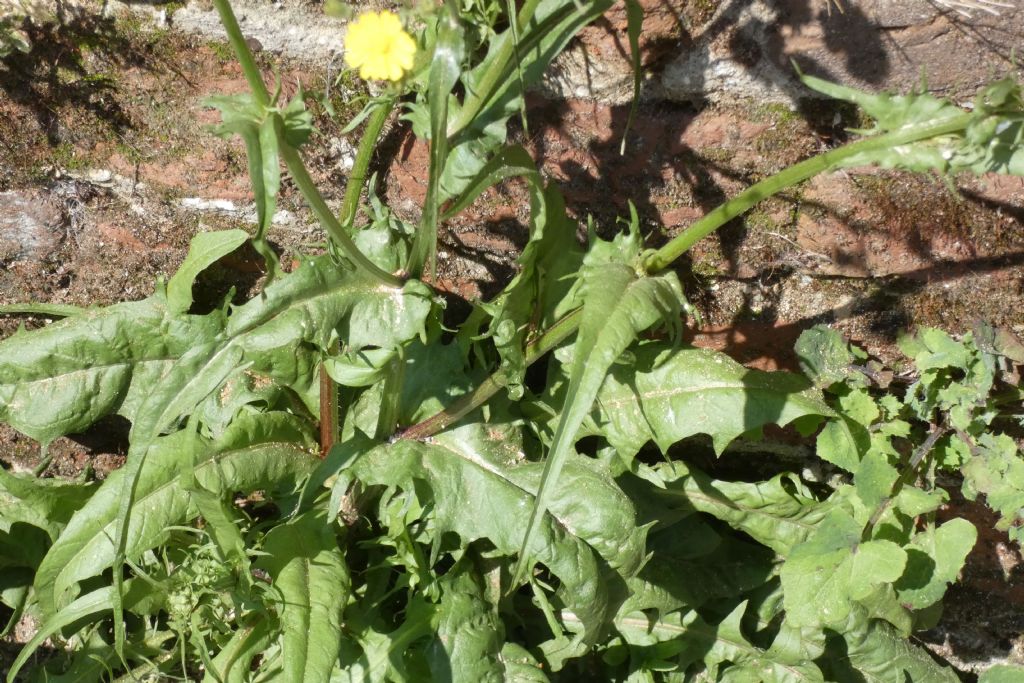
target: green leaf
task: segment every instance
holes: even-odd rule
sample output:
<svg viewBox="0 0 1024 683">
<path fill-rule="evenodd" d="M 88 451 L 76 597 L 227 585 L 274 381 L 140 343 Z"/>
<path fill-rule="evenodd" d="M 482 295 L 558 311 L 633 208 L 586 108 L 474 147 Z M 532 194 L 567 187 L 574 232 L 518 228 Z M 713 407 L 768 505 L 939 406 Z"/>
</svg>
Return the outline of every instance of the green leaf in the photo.
<svg viewBox="0 0 1024 683">
<path fill-rule="evenodd" d="M 1024 544 L 1024 526 L 1021 522 L 1024 517 L 1024 461 L 1013 439 L 1007 435 L 985 433 L 980 436 L 976 444 L 978 452 L 962 469 L 964 478 L 963 489 L 965 497 L 973 501 L 983 493 L 987 505 L 1001 515 L 995 527 L 1009 532 L 1011 538 Z"/>
<path fill-rule="evenodd" d="M 429 488 L 432 520 L 436 535 L 454 531 L 466 543 L 486 537 L 502 554 L 511 555 L 518 551 L 528 522 L 522 513 L 533 504 L 542 465 L 523 461 L 496 441 L 481 449 L 482 440 L 438 436 L 432 444 L 400 440 L 390 447 L 380 447 L 361 457 L 352 467 L 356 478 L 369 485 L 389 485 L 412 491 L 413 480 L 425 482 Z M 645 531 L 636 527 L 633 507 L 608 474 L 591 459 L 574 455 L 565 463 L 565 473 L 554 490 L 550 507 L 529 550 L 532 555 L 562 581 L 558 596 L 586 624 L 589 638 L 595 635 L 606 617 L 615 610 L 623 576 L 633 575 L 643 562 Z M 590 492 L 585 500 L 576 495 L 581 489 Z"/>
<path fill-rule="evenodd" d="M 492 317 L 488 330 L 501 359 L 501 367 L 510 397 L 516 400 L 522 397 L 526 366 L 525 342 L 538 329 L 549 329 L 559 318 L 578 305 L 573 288 L 574 276 L 582 265 L 583 252 L 576 239 L 576 222 L 567 216 L 564 199 L 553 183 L 545 189 L 542 196 L 531 195 L 531 229 L 530 238 L 518 259 L 519 272 L 493 301 L 481 306 Z"/>
<path fill-rule="evenodd" d="M 914 609 L 923 609 L 939 602 L 944 595 L 949 584 L 956 581 L 968 555 L 976 543 L 978 530 L 968 520 L 958 518 L 949 521 L 937 528 L 930 528 L 914 537 L 907 548 L 907 568 L 895 586 L 902 603 Z"/>
<path fill-rule="evenodd" d="M 762 585 L 771 578 L 775 570 L 775 555 L 769 550 L 731 535 L 721 536 L 697 516 L 689 516 L 679 523 L 649 534 L 647 549 L 650 558 L 636 576 L 627 580 L 630 596 L 619 610 L 620 615 L 649 610 L 664 614 L 683 608 L 695 609 L 715 600 L 732 598 Z"/>
<path fill-rule="evenodd" d="M 442 221 L 450 219 L 466 208 L 488 188 L 507 178 L 521 176 L 526 180 L 532 196 L 542 192 L 542 180 L 533 160 L 525 148 L 517 145 L 502 148 L 490 158 L 487 162 L 466 185 L 461 191 L 458 197 L 453 198 L 440 217 Z"/>
<path fill-rule="evenodd" d="M 279 137 L 294 147 L 301 145 L 311 133 L 311 116 L 304 108 L 301 88 L 284 110 L 261 105 L 251 93 L 237 95 L 209 97 L 204 103 L 221 111 L 222 123 L 213 129 L 216 134 L 226 138 L 237 133 L 246 144 L 250 182 L 255 198 L 257 217 L 257 231 L 254 241 L 255 247 L 266 260 L 268 270 L 273 277 L 278 266 L 276 255 L 266 242 L 266 234 L 272 223 L 277 204 L 276 199 L 280 184 Z"/>
<path fill-rule="evenodd" d="M 716 671 L 724 661 L 733 665 L 725 669 L 727 680 L 755 680 L 784 683 L 811 681 L 821 682 L 825 680 L 819 668 L 812 662 L 806 660 L 804 654 L 800 649 L 783 647 L 785 641 L 779 642 L 769 650 L 763 650 L 750 644 L 742 632 L 741 623 L 748 603 L 742 602 L 715 628 L 713 645 L 704 657 L 705 664 L 711 664 L 709 672 Z"/>
<path fill-rule="evenodd" d="M 412 279 L 401 288 L 385 286 L 359 271 L 345 271 L 325 256 L 304 259 L 297 270 L 276 281 L 260 296 L 233 310 L 225 333 L 225 337 L 240 337 L 238 342 L 258 369 L 262 369 L 260 355 L 293 348 L 306 341 L 325 351 L 336 336 L 348 350 L 357 351 L 368 347 L 394 348 L 420 334 L 432 304 L 431 291 L 421 282 Z M 272 366 L 274 362 L 268 357 L 266 364 Z"/>
<path fill-rule="evenodd" d="M 830 680 L 865 680 L 874 683 L 958 683 L 960 679 L 951 668 L 939 666 L 927 650 L 913 645 L 888 623 L 880 620 L 868 621 L 862 613 L 855 613 L 845 625 L 836 632 L 830 632 L 829 645 L 824 656 L 818 662 Z"/>
<path fill-rule="evenodd" d="M 620 146 L 620 155 L 625 154 L 626 141 L 636 115 L 638 105 L 643 74 L 642 69 L 642 57 L 639 42 L 643 27 L 643 21 L 644 9 L 637 0 L 626 0 L 625 5 L 627 16 L 627 34 L 630 50 L 630 58 L 633 75 L 633 88 L 632 99 Z"/>
<path fill-rule="evenodd" d="M 309 443 L 306 430 L 293 416 L 278 414 L 242 415 L 220 439 L 212 441 L 185 430 L 158 439 L 139 472 L 126 533 L 126 557 L 133 558 L 166 540 L 169 526 L 185 523 L 199 514 L 186 487 L 186 476 L 193 472 L 196 480 L 205 490 L 221 492 L 249 492 L 296 482 L 313 469 L 317 461 L 305 445 Z M 86 504 L 72 518 L 44 559 L 37 573 L 35 586 L 40 606 L 48 616 L 57 613 L 66 601 L 66 593 L 77 582 L 102 572 L 114 563 L 124 483 L 130 472 L 124 468 L 113 471 Z"/>
<path fill-rule="evenodd" d="M 22 648 L 7 674 L 7 683 L 14 683 L 20 670 L 39 647 L 66 626 L 88 619 L 94 620 L 95 616 L 103 614 L 111 610 L 114 597 L 114 586 L 105 586 L 80 597 L 70 604 L 64 607 L 56 614 L 44 622 L 30 640 Z M 149 591 L 148 586 L 144 589 L 139 582 L 126 582 L 124 604 L 130 606 L 139 601 L 146 598 Z"/>
<path fill-rule="evenodd" d="M 180 314 L 187 313 L 193 302 L 192 287 L 196 278 L 201 272 L 221 258 L 231 253 L 243 244 L 249 238 L 244 230 L 228 230 L 200 233 L 191 239 L 188 255 L 175 274 L 167 283 L 167 308 L 173 313 Z"/>
<path fill-rule="evenodd" d="M 765 649 L 753 644 L 744 633 L 741 624 L 748 604 L 742 601 L 719 624 L 710 623 L 695 612 L 673 613 L 653 620 L 639 612 L 615 620 L 614 628 L 630 647 L 631 668 L 639 674 L 655 671 L 686 671 L 686 679 L 767 682 L 820 682 L 825 680 L 817 666 L 808 659 L 798 640 L 780 636 L 770 648 Z"/>
<path fill-rule="evenodd" d="M 553 439 L 514 575 L 514 583 L 521 583 L 534 560 L 529 553 L 547 511 L 552 491 L 558 484 L 560 474 L 582 422 L 590 411 L 609 368 L 636 338 L 640 332 L 662 322 L 677 332 L 681 326 L 681 305 L 684 300 L 681 285 L 673 273 L 647 277 L 637 276 L 641 245 L 635 210 L 630 234 L 617 236 L 612 242 L 596 242 L 586 257 L 581 275 L 582 319 L 574 347 L 567 395 Z"/>
<path fill-rule="evenodd" d="M 890 541 L 860 541 L 862 526 L 846 513 L 835 509 L 807 541 L 793 548 L 782 568 L 781 573 L 787 622 L 795 626 L 834 626 L 845 622 L 855 608 L 855 601 L 868 597 L 875 586 L 896 581 L 904 572 L 908 556 L 900 546 Z"/>
<path fill-rule="evenodd" d="M 998 664 L 987 668 L 979 677 L 979 683 L 1018 683 L 1024 679 L 1024 667 L 1016 665 Z"/>
<path fill-rule="evenodd" d="M 751 483 L 715 480 L 695 468 L 684 468 L 679 462 L 660 466 L 655 470 L 664 482 L 666 493 L 677 496 L 685 505 L 718 518 L 783 556 L 789 555 L 793 548 L 807 540 L 835 507 L 831 501 L 818 502 L 794 474 L 781 474 L 768 481 Z"/>
<path fill-rule="evenodd" d="M 436 268 L 436 244 L 441 202 L 441 177 L 449 160 L 448 122 L 450 93 L 459 79 L 465 47 L 463 31 L 449 4 L 441 6 L 437 14 L 437 37 L 430 65 L 427 90 L 430 124 L 430 158 L 427 187 L 422 216 L 407 271 L 418 276 L 425 269 L 433 278 Z"/>
<path fill-rule="evenodd" d="M 602 433 L 621 455 L 632 457 L 649 441 L 654 441 L 664 453 L 676 442 L 698 433 L 710 434 L 716 451 L 720 452 L 739 435 L 756 430 L 766 424 L 784 425 L 798 418 L 817 415 L 830 416 L 833 412 L 803 378 L 787 372 L 764 372 L 745 368 L 725 355 L 708 349 L 689 348 L 673 349 L 660 342 L 645 342 L 636 347 L 634 362 L 613 367 L 597 396 L 594 417 Z"/>
<path fill-rule="evenodd" d="M 505 680 L 505 667 L 500 655 L 505 636 L 505 630 L 496 608 L 485 600 L 479 577 L 469 571 L 457 569 L 443 578 L 441 600 L 435 613 L 435 638 L 427 649 L 426 656 L 433 680 L 448 680 L 454 683 L 500 683 Z"/>
<path fill-rule="evenodd" d="M 929 370 L 949 367 L 960 368 L 965 368 L 972 364 L 971 354 L 965 344 L 955 341 L 944 331 L 934 328 L 925 327 L 918 330 L 915 336 L 904 336 L 899 339 L 899 347 L 904 354 L 913 359 L 918 370 L 922 372 Z"/>
<path fill-rule="evenodd" d="M 1009 78 L 988 86 L 977 98 L 971 111 L 966 113 L 952 102 L 921 93 L 904 96 L 865 93 L 808 76 L 803 76 L 804 83 L 821 93 L 858 104 L 877 121 L 876 127 L 868 133 L 881 133 L 946 124 L 951 132 L 944 135 L 933 135 L 921 141 L 859 153 L 843 159 L 843 166 L 859 166 L 871 164 L 922 172 L 934 170 L 946 173 L 969 171 L 977 174 L 992 172 L 1020 175 L 1024 174 L 1024 108 L 1018 83 Z"/>
<path fill-rule="evenodd" d="M 102 309 L 90 310 L 31 332 L 21 331 L 0 342 L 0 419 L 30 437 L 45 443 L 65 434 L 83 431 L 100 418 L 118 412 L 132 420 L 143 393 L 180 357 L 194 345 L 210 340 L 221 330 L 222 322 L 217 316 L 178 316 L 169 311 L 164 297 L 158 294 L 143 301 L 118 304 Z"/>
<path fill-rule="evenodd" d="M 377 682 L 416 683 L 406 673 L 404 657 L 411 644 L 431 634 L 436 608 L 418 595 L 407 603 L 401 625 L 387 633 L 365 626 L 366 615 L 351 609 L 345 611 L 346 625 L 363 651 L 359 657 L 343 657 L 341 675 L 332 677 L 332 683 L 354 683 Z"/>
<path fill-rule="evenodd" d="M 96 488 L 96 484 L 37 477 L 29 475 L 15 475 L 0 467 L 0 530 L 9 532 L 14 524 L 25 523 L 43 530 L 49 535 L 51 540 L 55 539 L 74 513 L 89 500 Z"/>
<path fill-rule="evenodd" d="M 801 333 L 795 346 L 795 352 L 802 371 L 818 388 L 826 388 L 837 382 L 847 379 L 851 374 L 852 370 L 850 366 L 854 363 L 854 356 L 850 351 L 847 343 L 840 333 L 824 325 L 817 325 Z"/>
<path fill-rule="evenodd" d="M 299 516 L 289 523 L 275 527 L 265 537 L 263 550 L 267 553 L 258 564 L 269 571 L 280 600 L 278 607 L 283 643 L 283 665 L 282 680 L 292 683 L 313 683 L 329 681 L 337 661 L 340 648 L 342 610 L 348 600 L 350 587 L 349 573 L 331 527 L 323 514 L 310 512 Z"/>
<path fill-rule="evenodd" d="M 246 675 L 250 672 L 250 662 L 257 655 L 264 651 L 271 640 L 272 633 L 279 625 L 264 615 L 260 615 L 251 625 L 246 625 L 236 630 L 229 641 L 223 645 L 212 661 L 212 666 L 208 667 L 203 679 L 203 683 L 245 683 L 249 680 Z"/>
<path fill-rule="evenodd" d="M 889 462 L 884 455 L 877 453 L 868 453 L 861 462 L 856 472 L 855 479 L 855 486 L 859 497 L 868 508 L 874 508 L 878 506 L 892 494 L 894 485 L 900 473 Z"/>
<path fill-rule="evenodd" d="M 827 421 L 816 439 L 816 454 L 823 459 L 851 472 L 857 471 L 862 457 L 871 446 L 871 436 L 865 427 L 844 415 L 840 415 Z"/>
</svg>

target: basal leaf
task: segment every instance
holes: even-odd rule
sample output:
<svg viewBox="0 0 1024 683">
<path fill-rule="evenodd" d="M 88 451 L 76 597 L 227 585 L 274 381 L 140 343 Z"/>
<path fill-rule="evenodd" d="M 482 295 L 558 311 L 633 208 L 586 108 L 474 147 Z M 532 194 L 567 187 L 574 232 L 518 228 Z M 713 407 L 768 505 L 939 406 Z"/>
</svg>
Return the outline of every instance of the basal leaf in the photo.
<svg viewBox="0 0 1024 683">
<path fill-rule="evenodd" d="M 432 305 L 432 294 L 423 283 L 411 279 L 401 288 L 385 286 L 358 271 L 345 271 L 326 257 L 303 259 L 297 270 L 275 282 L 260 296 L 232 311 L 225 334 L 229 338 L 238 338 L 248 357 L 252 358 L 257 369 L 262 369 L 259 355 L 284 348 L 293 348 L 304 341 L 324 350 L 336 336 L 348 350 L 358 350 L 369 347 L 393 348 L 419 334 L 423 328 L 423 322 Z"/>
<path fill-rule="evenodd" d="M 65 434 L 82 431 L 102 417 L 119 412 L 132 419 L 138 402 L 137 394 L 150 388 L 153 381 L 195 344 L 210 340 L 220 332 L 222 323 L 216 316 L 179 316 L 170 311 L 162 294 L 142 301 L 118 304 L 101 309 L 90 310 L 31 332 L 20 332 L 0 342 L 0 419 L 29 436 L 45 443 Z"/>
<path fill-rule="evenodd" d="M 342 610 L 348 600 L 350 585 L 349 573 L 330 524 L 322 513 L 311 512 L 299 516 L 290 522 L 276 527 L 265 536 L 263 550 L 267 553 L 258 564 L 269 571 L 280 600 L 278 607 L 283 643 L 283 663 L 282 680 L 291 683 L 327 683 L 337 663 L 340 646 Z"/>
<path fill-rule="evenodd" d="M 828 680 L 864 680 L 874 683 L 957 683 L 960 679 L 951 668 L 940 666 L 928 651 L 911 643 L 889 624 L 881 620 L 869 620 L 861 613 L 856 613 L 837 631 L 830 631 L 825 656 L 816 661 L 829 676 Z"/>
<path fill-rule="evenodd" d="M 623 639 L 632 648 L 631 667 L 639 676 L 652 671 L 679 673 L 679 680 L 697 679 L 774 683 L 779 682 L 793 683 L 820 682 L 825 680 L 817 666 L 807 659 L 803 651 L 779 644 L 768 649 L 753 644 L 743 632 L 741 621 L 747 609 L 747 602 L 741 602 L 719 623 L 710 623 L 695 612 L 673 613 L 654 620 L 639 612 L 616 620 L 614 626 Z"/>
<path fill-rule="evenodd" d="M 191 241 L 188 255 L 176 273 L 167 283 L 167 306 L 170 311 L 177 314 L 187 313 L 193 302 L 192 288 L 196 278 L 201 272 L 221 258 L 231 253 L 243 244 L 248 238 L 248 234 L 242 230 L 219 231 L 198 233 Z"/>
<path fill-rule="evenodd" d="M 0 531 L 10 531 L 13 524 L 24 523 L 44 530 L 53 541 L 75 512 L 85 504 L 97 487 L 94 483 L 75 482 L 51 478 L 41 478 L 29 475 L 17 475 L 0 468 Z"/>
<path fill-rule="evenodd" d="M 92 619 L 111 610 L 111 606 L 114 595 L 114 587 L 105 586 L 80 597 L 43 623 L 27 644 L 22 648 L 7 674 L 7 683 L 14 683 L 20 670 L 34 653 L 47 639 L 56 634 L 64 627 L 83 620 Z M 146 597 L 149 591 L 143 589 L 139 582 L 127 582 L 124 604 L 130 606 Z"/>
<path fill-rule="evenodd" d="M 246 676 L 251 670 L 251 660 L 269 645 L 273 631 L 278 625 L 272 620 L 261 615 L 252 622 L 238 629 L 212 660 L 213 666 L 208 667 L 203 679 L 203 683 L 244 683 L 248 680 Z"/>
<path fill-rule="evenodd" d="M 415 481 L 424 481 L 429 489 L 433 525 L 439 535 L 452 530 L 466 542 L 486 538 L 503 554 L 512 555 L 518 550 L 526 528 L 525 512 L 533 505 L 542 465 L 521 461 L 512 453 L 504 453 L 500 447 L 483 450 L 465 448 L 465 441 L 448 440 L 430 444 L 402 440 L 364 455 L 353 466 L 353 474 L 366 484 L 398 486 L 409 491 Z M 560 598 L 587 626 L 589 636 L 595 635 L 606 617 L 617 608 L 617 584 L 622 585 L 622 577 L 634 574 L 643 561 L 644 531 L 636 527 L 633 507 L 607 474 L 591 460 L 576 455 L 566 462 L 565 475 L 553 493 L 551 505 L 529 550 L 561 581 Z M 582 490 L 590 492 L 585 499 L 575 494 Z"/>
<path fill-rule="evenodd" d="M 344 651 L 341 660 L 341 670 L 332 676 L 331 683 L 415 683 L 406 670 L 404 655 L 412 644 L 430 635 L 433 631 L 436 607 L 417 595 L 406 606 L 403 620 L 398 627 L 388 632 L 373 629 L 366 624 L 366 615 L 357 605 L 355 609 L 348 609 L 345 614 L 346 626 L 363 652 L 348 657 Z"/>
<path fill-rule="evenodd" d="M 627 580 L 630 595 L 618 613 L 624 615 L 634 612 L 654 610 L 661 615 L 684 608 L 697 609 L 714 600 L 731 598 L 762 585 L 771 578 L 775 569 L 775 556 L 770 550 L 731 536 L 721 536 L 695 514 L 676 524 L 649 534 L 647 548 L 650 557 L 637 575 Z"/>
<path fill-rule="evenodd" d="M 442 580 L 442 597 L 435 614 L 435 640 L 427 647 L 426 657 L 433 680 L 448 680 L 454 683 L 502 683 L 506 680 L 504 663 L 500 655 L 505 636 L 505 630 L 495 605 L 491 605 L 484 597 L 479 577 L 464 569 L 458 568 Z"/>
<path fill-rule="evenodd" d="M 636 347 L 634 362 L 613 367 L 597 396 L 594 415 L 601 432 L 623 456 L 632 457 L 649 441 L 654 441 L 663 452 L 676 442 L 698 433 L 710 434 L 716 451 L 720 452 L 736 437 L 769 424 L 783 425 L 806 416 L 831 416 L 833 412 L 804 378 L 790 373 L 749 370 L 721 353 L 706 349 L 690 348 L 674 349 L 662 342 L 646 342 Z"/>
<path fill-rule="evenodd" d="M 206 490 L 248 492 L 298 481 L 315 466 L 316 458 L 310 454 L 306 429 L 294 417 L 279 413 L 240 417 L 220 439 L 211 442 L 186 429 L 158 439 L 139 472 L 129 523 L 126 532 L 126 556 L 134 557 L 166 540 L 167 527 L 185 522 L 199 514 L 186 487 L 185 475 L 193 472 L 196 479 Z M 123 468 L 111 473 L 91 498 L 73 517 L 46 556 L 37 573 L 35 586 L 40 605 L 45 614 L 55 614 L 66 601 L 66 592 L 79 581 L 101 573 L 114 562 L 124 480 L 130 472 Z"/>
<path fill-rule="evenodd" d="M 657 471 L 664 481 L 666 492 L 679 497 L 681 503 L 722 520 L 783 556 L 789 555 L 793 548 L 807 540 L 835 507 L 830 501 L 819 502 L 794 474 L 781 474 L 768 481 L 751 483 L 715 480 L 695 468 L 684 468 L 678 462 L 658 467 Z"/>
<path fill-rule="evenodd" d="M 528 555 L 548 507 L 552 490 L 558 483 L 562 468 L 582 423 L 591 409 L 608 369 L 635 339 L 640 332 L 661 323 L 676 331 L 681 327 L 681 310 L 684 299 L 681 286 L 674 274 L 640 277 L 638 272 L 641 244 L 635 211 L 631 231 L 610 242 L 599 241 L 593 245 L 585 260 L 581 276 L 582 319 L 574 346 L 567 395 L 545 464 L 544 471 L 514 574 L 514 582 L 521 583 L 535 559 Z"/>
</svg>

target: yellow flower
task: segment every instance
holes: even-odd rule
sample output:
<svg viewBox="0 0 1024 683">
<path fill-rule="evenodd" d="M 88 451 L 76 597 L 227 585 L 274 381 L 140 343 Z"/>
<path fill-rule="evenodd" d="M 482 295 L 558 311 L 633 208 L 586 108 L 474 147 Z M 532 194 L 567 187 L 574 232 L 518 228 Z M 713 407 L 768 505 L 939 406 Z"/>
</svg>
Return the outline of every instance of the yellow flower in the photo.
<svg viewBox="0 0 1024 683">
<path fill-rule="evenodd" d="M 367 12 L 360 15 L 348 28 L 346 39 L 345 61 L 352 69 L 359 69 L 360 77 L 367 80 L 385 80 L 398 81 L 413 66 L 416 49 L 415 41 L 403 28 L 398 16 L 388 10 L 378 12 Z"/>
</svg>

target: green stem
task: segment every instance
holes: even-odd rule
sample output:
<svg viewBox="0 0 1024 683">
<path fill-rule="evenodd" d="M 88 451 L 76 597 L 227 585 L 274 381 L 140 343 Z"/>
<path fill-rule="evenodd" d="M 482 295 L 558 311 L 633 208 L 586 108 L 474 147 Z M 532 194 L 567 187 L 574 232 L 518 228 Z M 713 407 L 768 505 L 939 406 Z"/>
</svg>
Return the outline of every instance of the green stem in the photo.
<svg viewBox="0 0 1024 683">
<path fill-rule="evenodd" d="M 858 154 L 888 149 L 901 145 L 962 131 L 970 120 L 971 114 L 964 114 L 940 122 L 909 127 L 886 134 L 858 141 L 816 156 L 788 168 L 754 185 L 715 209 L 660 249 L 649 256 L 645 265 L 647 272 L 654 273 L 664 269 L 701 239 L 766 198 L 832 168 Z M 400 433 L 397 438 L 424 439 L 448 427 L 484 403 L 508 382 L 502 370 L 493 374 L 470 393 L 459 398 L 449 407 Z M 565 316 L 527 345 L 526 364 L 530 365 L 576 331 L 580 323 L 582 309 L 576 309 Z"/>
<path fill-rule="evenodd" d="M 498 371 L 489 377 L 468 394 L 462 396 L 446 409 L 419 423 L 408 428 L 396 436 L 400 439 L 421 440 L 446 429 L 480 406 L 507 384 L 507 380 L 503 372 Z M 555 348 L 578 329 L 583 308 L 578 308 L 569 313 L 527 344 L 525 358 L 526 365 L 530 365 Z"/>
<path fill-rule="evenodd" d="M 296 185 L 318 219 L 348 259 L 371 276 L 385 285 L 397 287 L 402 285 L 401 279 L 385 271 L 367 258 L 358 248 L 328 206 L 310 176 L 299 154 L 286 140 L 282 122 L 278 120 L 275 130 L 278 140 L 279 154 L 283 159 Z M 270 97 L 268 92 L 231 8 L 229 0 L 213 0 L 232 47 L 257 102 L 264 107 L 271 106 Z"/>
<path fill-rule="evenodd" d="M 351 226 L 354 221 L 363 187 L 365 183 L 368 170 L 379 136 L 384 125 L 397 103 L 397 98 L 391 97 L 386 102 L 381 102 L 368 119 L 358 147 L 353 167 L 349 175 L 339 215 L 341 224 L 347 228 Z"/>
<path fill-rule="evenodd" d="M 385 285 L 397 287 L 402 286 L 402 279 L 382 269 L 370 260 L 360 251 L 324 200 L 315 184 L 310 177 L 298 152 L 283 140 L 283 135 L 279 135 L 279 151 L 296 185 L 318 219 L 327 231 L 329 236 L 341 249 L 345 256 L 358 267 Z"/>
<path fill-rule="evenodd" d="M 259 104 L 266 106 L 270 104 L 270 96 L 253 56 L 246 43 L 230 4 L 229 0 L 212 0 L 227 34 L 229 42 L 235 52 L 240 65 L 254 96 Z"/>
<path fill-rule="evenodd" d="M 878 151 L 963 130 L 970 119 L 969 113 L 935 123 L 911 126 L 890 133 L 861 140 L 813 157 L 790 167 L 754 185 L 710 212 L 648 258 L 645 267 L 648 272 L 657 272 L 664 269 L 689 250 L 696 242 L 745 212 L 762 200 L 838 165 L 845 160 L 858 154 Z"/>
</svg>

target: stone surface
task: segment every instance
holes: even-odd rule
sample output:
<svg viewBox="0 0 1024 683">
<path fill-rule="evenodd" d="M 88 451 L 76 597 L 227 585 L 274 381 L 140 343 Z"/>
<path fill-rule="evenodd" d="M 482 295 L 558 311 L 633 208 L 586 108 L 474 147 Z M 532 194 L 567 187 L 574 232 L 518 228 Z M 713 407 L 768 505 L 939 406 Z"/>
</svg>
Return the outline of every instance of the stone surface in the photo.
<svg viewBox="0 0 1024 683">
<path fill-rule="evenodd" d="M 928 0 L 843 0 L 840 11 L 819 0 L 726 1 L 694 39 L 692 47 L 684 49 L 657 76 L 654 91 L 674 100 L 708 99 L 714 101 L 740 97 L 786 101 L 811 95 L 795 78 L 793 63 L 809 74 L 870 90 L 908 91 L 918 86 L 925 76 L 929 90 L 960 99 L 970 99 L 984 82 L 1014 70 L 1010 55 L 1024 31 L 1024 11 L 1016 0 L 1001 9 L 998 17 L 979 10 L 968 16 Z"/>
<path fill-rule="evenodd" d="M 45 261 L 50 259 L 62 240 L 66 229 L 65 217 L 59 203 L 45 193 L 30 190 L 0 192 L 0 265 L 18 261 Z"/>
<path fill-rule="evenodd" d="M 327 16 L 320 10 L 304 3 L 264 2 L 257 0 L 245 0 L 232 3 L 241 30 L 253 48 L 309 62 L 327 63 L 335 58 L 342 50 L 344 30 L 342 22 Z M 201 3 L 193 1 L 173 13 L 169 22 L 177 30 L 206 37 L 227 40 L 216 11 Z"/>
<path fill-rule="evenodd" d="M 809 74 L 869 90 L 908 91 L 919 86 L 923 75 L 931 91 L 963 100 L 971 99 L 980 85 L 1014 70 L 1011 53 L 1024 31 L 1022 0 L 1003 0 L 998 16 L 976 9 L 967 14 L 941 0 L 729 0 L 715 4 L 706 0 L 639 0 L 645 16 L 639 47 L 644 71 L 644 94 L 648 99 L 730 101 L 740 98 L 788 103 L 815 95 L 798 82 L 793 63 Z M 586 28 L 555 63 L 540 88 L 552 96 L 594 99 L 607 104 L 623 104 L 632 98 L 633 81 L 624 1 L 620 0 L 598 22 Z M 243 0 L 235 4 L 240 26 L 253 45 L 272 53 L 323 65 L 336 59 L 343 49 L 344 22 L 326 17 L 316 6 L 290 1 Z M 195 0 L 174 12 L 168 23 L 177 30 L 209 37 L 224 38 L 216 12 Z"/>
</svg>

